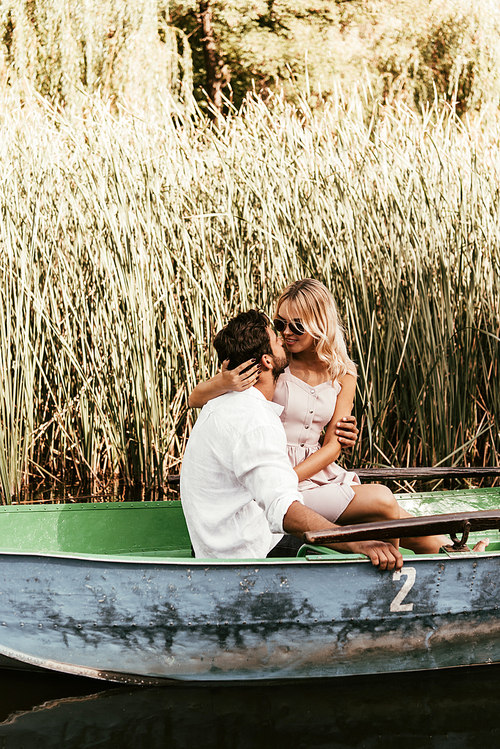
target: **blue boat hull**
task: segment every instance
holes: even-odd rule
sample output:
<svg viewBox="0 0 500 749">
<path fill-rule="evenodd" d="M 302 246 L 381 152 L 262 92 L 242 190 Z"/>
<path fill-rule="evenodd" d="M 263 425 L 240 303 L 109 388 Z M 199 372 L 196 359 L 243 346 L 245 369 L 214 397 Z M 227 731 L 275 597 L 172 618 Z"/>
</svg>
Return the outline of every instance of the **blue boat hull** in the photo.
<svg viewBox="0 0 500 749">
<path fill-rule="evenodd" d="M 401 573 L 380 572 L 367 561 L 332 557 L 313 557 L 288 561 L 218 562 L 207 560 L 165 560 L 15 553 L 0 553 L 0 654 L 27 664 L 108 679 L 144 683 L 172 679 L 205 681 L 328 677 L 500 662 L 500 630 L 499 607 L 500 553 L 425 557 L 408 556 Z"/>
</svg>

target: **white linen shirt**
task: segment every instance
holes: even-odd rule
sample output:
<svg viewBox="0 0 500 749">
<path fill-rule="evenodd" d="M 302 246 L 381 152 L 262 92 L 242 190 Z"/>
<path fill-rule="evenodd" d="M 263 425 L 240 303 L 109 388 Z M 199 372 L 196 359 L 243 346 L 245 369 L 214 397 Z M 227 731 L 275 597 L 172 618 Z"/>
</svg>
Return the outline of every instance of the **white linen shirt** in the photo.
<svg viewBox="0 0 500 749">
<path fill-rule="evenodd" d="M 302 500 L 298 487 L 298 478 L 287 457 L 285 433 L 279 417 L 282 407 L 267 400 L 260 391 L 253 387 L 243 392 L 229 392 L 208 402 L 203 408 L 189 438 L 182 465 L 180 485 L 184 513 L 196 557 L 207 558 L 264 558 L 282 537 L 284 516 L 293 502 Z"/>
</svg>

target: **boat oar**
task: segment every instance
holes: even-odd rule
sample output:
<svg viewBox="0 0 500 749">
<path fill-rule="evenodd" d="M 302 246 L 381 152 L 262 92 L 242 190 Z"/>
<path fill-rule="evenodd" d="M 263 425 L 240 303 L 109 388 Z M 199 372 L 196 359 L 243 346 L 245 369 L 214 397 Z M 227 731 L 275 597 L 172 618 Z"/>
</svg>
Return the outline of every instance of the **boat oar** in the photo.
<svg viewBox="0 0 500 749">
<path fill-rule="evenodd" d="M 454 542 L 453 549 L 457 551 L 465 547 L 469 533 L 474 532 L 500 528 L 500 508 L 495 510 L 477 511 L 406 518 L 395 520 L 363 523 L 319 531 L 305 532 L 304 537 L 305 542 L 311 544 L 327 544 L 368 540 L 382 540 L 390 538 L 402 538 L 443 534 L 449 534 Z M 458 540 L 456 533 L 462 533 L 462 538 Z"/>
</svg>

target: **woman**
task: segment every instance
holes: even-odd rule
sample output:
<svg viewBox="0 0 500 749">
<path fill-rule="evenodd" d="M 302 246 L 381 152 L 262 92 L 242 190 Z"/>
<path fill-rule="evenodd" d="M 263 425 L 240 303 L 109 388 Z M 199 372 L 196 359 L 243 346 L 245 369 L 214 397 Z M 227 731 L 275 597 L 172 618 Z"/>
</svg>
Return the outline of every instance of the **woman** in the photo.
<svg viewBox="0 0 500 749">
<path fill-rule="evenodd" d="M 284 408 L 281 417 L 286 432 L 289 458 L 299 480 L 299 487 L 306 505 L 328 519 L 341 525 L 411 517 L 398 504 L 392 492 L 386 486 L 375 484 L 361 485 L 355 473 L 346 471 L 335 463 L 344 444 L 352 444 L 352 413 L 356 384 L 356 367 L 349 357 L 333 297 L 323 284 L 313 279 L 303 279 L 288 285 L 278 300 L 274 325 L 283 338 L 289 357 L 289 366 L 279 378 L 273 400 Z M 198 407 L 229 390 L 243 390 L 254 385 L 258 378 L 258 363 L 246 362 L 233 370 L 227 370 L 228 362 L 224 362 L 221 372 L 211 379 L 196 386 L 189 399 L 190 406 Z M 437 553 L 440 547 L 449 542 L 445 535 L 420 538 L 403 539 L 402 545 L 419 553 Z M 324 438 L 320 444 L 320 436 L 325 428 Z"/>
</svg>

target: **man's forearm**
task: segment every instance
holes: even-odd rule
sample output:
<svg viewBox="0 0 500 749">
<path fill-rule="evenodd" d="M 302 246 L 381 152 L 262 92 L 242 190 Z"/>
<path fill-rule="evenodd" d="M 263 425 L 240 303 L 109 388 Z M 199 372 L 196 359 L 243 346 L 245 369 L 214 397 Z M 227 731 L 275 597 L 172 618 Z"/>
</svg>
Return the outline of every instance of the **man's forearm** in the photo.
<svg viewBox="0 0 500 749">
<path fill-rule="evenodd" d="M 383 570 L 401 569 L 403 562 L 403 558 L 400 552 L 392 544 L 381 541 L 363 541 L 359 542 L 328 544 L 329 547 L 344 553 L 354 553 L 363 554 L 369 557 L 373 565 Z M 283 520 L 283 527 L 286 532 L 301 539 L 306 531 L 331 529 L 340 527 L 299 502 L 295 501 L 290 506 Z"/>
<path fill-rule="evenodd" d="M 305 531 L 322 530 L 332 528 L 338 528 L 339 526 L 327 520 L 322 516 L 304 505 L 301 502 L 295 501 L 290 506 L 285 516 L 283 523 L 284 530 L 289 534 L 302 538 Z"/>
<path fill-rule="evenodd" d="M 299 502 L 294 502 L 289 508 L 285 516 L 283 524 L 284 529 L 288 534 L 293 535 L 301 539 L 306 531 L 317 531 L 340 527 Z M 350 544 L 342 543 L 328 545 L 339 551 L 348 553 L 352 550 Z"/>
</svg>

